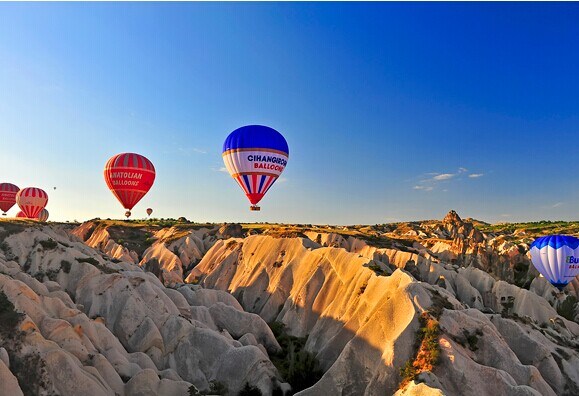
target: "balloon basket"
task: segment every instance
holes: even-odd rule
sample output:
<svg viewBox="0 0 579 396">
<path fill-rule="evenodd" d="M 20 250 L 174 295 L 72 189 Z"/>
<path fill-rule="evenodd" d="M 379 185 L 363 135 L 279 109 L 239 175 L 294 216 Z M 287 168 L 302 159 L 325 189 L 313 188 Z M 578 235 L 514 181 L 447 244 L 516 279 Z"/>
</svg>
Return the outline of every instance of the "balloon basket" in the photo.
<svg viewBox="0 0 579 396">
<path fill-rule="evenodd" d="M 250 211 L 260 211 L 260 207 L 255 205 L 251 205 L 253 206 L 250 206 Z"/>
</svg>

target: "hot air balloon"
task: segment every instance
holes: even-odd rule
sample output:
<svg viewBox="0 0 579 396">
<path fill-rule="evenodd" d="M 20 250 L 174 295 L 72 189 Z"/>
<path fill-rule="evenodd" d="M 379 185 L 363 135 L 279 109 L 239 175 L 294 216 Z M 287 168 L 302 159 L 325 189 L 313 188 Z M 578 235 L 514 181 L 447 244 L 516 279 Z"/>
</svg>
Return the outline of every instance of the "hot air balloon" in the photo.
<svg viewBox="0 0 579 396">
<path fill-rule="evenodd" d="M 16 203 L 16 195 L 20 189 L 16 185 L 9 183 L 0 183 L 0 210 L 2 210 L 5 217 L 7 211 Z"/>
<path fill-rule="evenodd" d="M 141 155 L 133 153 L 121 153 L 110 158 L 106 164 L 104 171 L 104 177 L 108 187 L 127 211 L 124 215 L 128 218 L 131 214 L 130 211 L 143 197 L 151 188 L 155 179 L 155 169 L 152 163 L 145 157 Z"/>
<path fill-rule="evenodd" d="M 537 270 L 552 284 L 560 290 L 561 290 L 579 274 L 579 239 L 573 236 L 559 235 L 551 235 L 536 239 L 530 246 L 530 252 L 532 261 Z"/>
<path fill-rule="evenodd" d="M 22 211 L 20 211 L 16 214 L 16 218 L 27 218 L 26 214 Z"/>
<path fill-rule="evenodd" d="M 261 210 L 257 205 L 281 174 L 286 166 L 289 155 L 288 145 L 284 137 L 277 131 L 267 126 L 255 125 L 248 125 L 235 130 L 225 139 L 222 156 L 226 167 L 231 176 L 235 179 L 245 193 L 251 203 L 250 210 Z"/>
<path fill-rule="evenodd" d="M 147 208 L 146 211 L 147 215 L 150 216 L 152 214 L 153 210 L 152 208 Z"/>
<path fill-rule="evenodd" d="M 37 220 L 41 222 L 45 222 L 47 221 L 49 216 L 49 212 L 45 209 L 42 209 L 42 210 L 37 217 Z"/>
<path fill-rule="evenodd" d="M 43 190 L 39 188 L 32 187 L 28 187 L 19 191 L 16 196 L 16 201 L 18 205 L 22 211 L 28 218 L 35 219 L 46 205 L 48 201 L 48 197 L 47 193 Z"/>
</svg>

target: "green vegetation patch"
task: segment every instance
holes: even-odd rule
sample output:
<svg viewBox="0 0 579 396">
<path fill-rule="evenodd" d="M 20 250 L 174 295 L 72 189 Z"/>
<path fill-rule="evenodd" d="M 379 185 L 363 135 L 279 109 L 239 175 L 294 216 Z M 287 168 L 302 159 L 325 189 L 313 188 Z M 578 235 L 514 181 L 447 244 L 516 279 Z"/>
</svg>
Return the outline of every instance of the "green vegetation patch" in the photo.
<svg viewBox="0 0 579 396">
<path fill-rule="evenodd" d="M 578 300 L 575 296 L 569 295 L 562 303 L 558 305 L 557 310 L 558 314 L 566 319 L 571 321 L 575 321 L 576 308 L 575 308 Z"/>
<path fill-rule="evenodd" d="M 24 314 L 17 312 L 12 302 L 7 297 L 4 292 L 0 292 L 0 334 L 2 337 L 9 336 L 13 335 L 16 331 L 17 327 L 23 318 Z"/>
<path fill-rule="evenodd" d="M 292 387 L 293 392 L 298 392 L 312 386 L 320 380 L 323 375 L 323 371 L 320 366 L 314 354 L 304 349 L 307 338 L 300 338 L 288 335 L 284 324 L 280 322 L 274 322 L 269 325 L 282 349 L 279 353 L 270 355 L 270 359 L 276 367 L 283 379 L 289 383 Z"/>
<path fill-rule="evenodd" d="M 10 361 L 10 371 L 14 374 L 18 381 L 20 387 L 25 395 L 35 395 L 40 394 L 42 390 L 46 388 L 47 376 L 45 364 L 38 354 L 33 353 L 24 355 L 21 352 L 24 333 L 17 328 L 25 316 L 23 313 L 17 312 L 13 304 L 7 297 L 4 292 L 0 292 L 0 344 L 5 348 L 8 353 Z"/>
<path fill-rule="evenodd" d="M 440 354 L 440 347 L 438 341 L 440 330 L 438 320 L 425 311 L 419 318 L 420 324 L 420 328 L 417 333 L 417 337 L 418 351 L 415 357 L 408 360 L 400 370 L 401 380 L 399 387 L 401 390 L 410 382 L 416 379 L 420 373 L 425 372 L 432 371 L 438 362 Z"/>
<path fill-rule="evenodd" d="M 152 234 L 149 230 L 138 227 L 116 226 L 117 225 L 106 228 L 112 239 L 129 250 L 134 251 L 141 257 L 146 249 L 150 247 L 155 240 L 152 236 Z"/>
<path fill-rule="evenodd" d="M 214 380 L 210 381 L 210 389 L 205 391 L 200 391 L 193 385 L 189 386 L 188 392 L 189 396 L 217 395 L 228 395 L 228 387 L 224 383 Z"/>
<path fill-rule="evenodd" d="M 375 272 L 376 275 L 379 276 L 389 276 L 390 274 L 386 271 L 381 268 L 378 264 L 377 264 L 372 263 L 368 265 L 368 268 Z"/>
<path fill-rule="evenodd" d="M 119 270 L 111 268 L 108 267 L 99 263 L 95 258 L 91 257 L 86 257 L 88 258 L 76 258 L 77 263 L 87 263 L 92 265 L 96 267 L 103 272 L 107 274 L 118 273 L 119 273 Z"/>
<path fill-rule="evenodd" d="M 262 393 L 258 387 L 252 386 L 247 382 L 246 382 L 244 387 L 238 394 L 238 396 L 262 396 Z"/>
<path fill-rule="evenodd" d="M 23 231 L 30 226 L 36 224 L 36 222 L 32 223 L 31 222 L 9 219 L 11 220 L 5 219 L 0 219 L 0 240 L 3 240 L 11 235 L 19 233 Z"/>
<path fill-rule="evenodd" d="M 57 248 L 58 247 L 58 243 L 52 239 L 50 238 L 46 240 L 42 240 L 38 242 L 43 248 L 45 250 L 53 250 Z"/>
<path fill-rule="evenodd" d="M 477 225 L 478 229 L 486 233 L 509 234 L 518 231 L 524 231 L 527 236 L 535 237 L 540 236 L 554 234 L 558 234 L 579 235 L 579 222 L 556 221 L 542 220 L 543 221 L 520 223 L 505 223 L 489 225 Z"/>
</svg>

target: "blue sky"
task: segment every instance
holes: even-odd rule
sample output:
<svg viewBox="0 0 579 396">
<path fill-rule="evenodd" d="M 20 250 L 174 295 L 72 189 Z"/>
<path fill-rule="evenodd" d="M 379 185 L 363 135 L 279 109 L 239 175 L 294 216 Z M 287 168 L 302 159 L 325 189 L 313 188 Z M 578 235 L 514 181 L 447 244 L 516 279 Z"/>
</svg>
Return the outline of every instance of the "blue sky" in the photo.
<svg viewBox="0 0 579 396">
<path fill-rule="evenodd" d="M 4 3 L 0 5 L 0 179 L 21 186 L 39 186 L 50 194 L 48 209 L 53 220 L 123 217 L 124 210 L 107 189 L 102 174 L 105 162 L 114 154 L 127 151 L 146 155 L 158 169 L 154 187 L 132 212 L 140 218 L 150 206 L 157 217 L 185 217 L 198 221 L 257 221 L 330 224 L 362 224 L 440 218 L 451 208 L 461 215 L 493 222 L 550 219 L 579 220 L 579 169 L 576 148 L 579 131 L 579 3 Z M 261 202 L 262 212 L 252 213 L 240 188 L 222 169 L 221 146 L 230 131 L 247 124 L 265 124 L 282 132 L 290 145 L 290 159 L 284 174 Z"/>
</svg>

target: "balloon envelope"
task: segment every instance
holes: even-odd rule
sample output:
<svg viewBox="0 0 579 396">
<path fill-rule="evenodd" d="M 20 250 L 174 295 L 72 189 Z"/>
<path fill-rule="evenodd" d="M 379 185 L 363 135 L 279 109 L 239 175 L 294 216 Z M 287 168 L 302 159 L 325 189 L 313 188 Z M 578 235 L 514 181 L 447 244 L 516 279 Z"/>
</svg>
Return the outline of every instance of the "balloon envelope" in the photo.
<svg viewBox="0 0 579 396">
<path fill-rule="evenodd" d="M 5 213 L 13 207 L 16 202 L 16 195 L 20 189 L 16 185 L 9 183 L 0 183 L 0 210 Z"/>
<path fill-rule="evenodd" d="M 259 202 L 279 177 L 285 168 L 289 155 L 288 145 L 284 137 L 277 131 L 267 126 L 255 125 L 249 125 L 234 130 L 226 139 L 223 146 L 222 156 L 226 167 L 231 176 L 236 180 L 254 207 Z"/>
<path fill-rule="evenodd" d="M 37 218 L 38 214 L 44 209 L 48 201 L 48 197 L 47 193 L 43 190 L 39 188 L 33 187 L 28 187 L 19 191 L 16 196 L 16 201 L 18 205 L 24 214 L 29 218 L 33 219 Z"/>
<path fill-rule="evenodd" d="M 153 164 L 145 157 L 141 155 L 133 153 L 121 153 L 110 158 L 106 164 L 104 171 L 104 177 L 108 187 L 125 209 L 131 210 L 143 197 L 150 189 L 154 182 L 156 173 Z"/>
<path fill-rule="evenodd" d="M 41 222 L 45 222 L 47 221 L 49 217 L 49 213 L 46 209 L 42 209 L 42 210 L 37 217 L 37 219 Z"/>
<path fill-rule="evenodd" d="M 27 218 L 26 214 L 22 211 L 20 211 L 16 214 L 16 218 Z"/>
<path fill-rule="evenodd" d="M 571 236 L 561 235 L 552 235 L 538 238 L 531 244 L 530 249 L 531 258 L 534 265 L 541 274 L 555 286 L 561 289 L 575 278 L 579 273 L 579 239 Z"/>
</svg>

